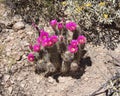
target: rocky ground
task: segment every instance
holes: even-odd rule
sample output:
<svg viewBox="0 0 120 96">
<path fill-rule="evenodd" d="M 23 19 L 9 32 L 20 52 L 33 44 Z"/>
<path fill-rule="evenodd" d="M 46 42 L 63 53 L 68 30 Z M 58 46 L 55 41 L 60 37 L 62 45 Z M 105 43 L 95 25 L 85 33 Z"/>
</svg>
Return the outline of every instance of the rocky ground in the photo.
<svg viewBox="0 0 120 96">
<path fill-rule="evenodd" d="M 111 78 L 117 73 L 119 73 L 120 75 L 120 67 L 113 64 L 115 63 L 115 62 L 112 57 L 117 58 L 115 59 L 120 60 L 120 43 L 118 46 L 114 51 L 105 49 L 102 45 L 100 46 L 93 46 L 92 44 L 88 44 L 86 45 L 86 49 L 87 51 L 86 56 L 83 61 L 83 68 L 79 77 L 80 78 L 72 78 L 72 76 L 59 76 L 57 80 L 51 77 L 46 78 L 41 74 L 35 74 L 35 71 L 34 64 L 28 62 L 27 59 L 27 55 L 29 52 L 28 46 L 32 37 L 34 37 L 35 31 L 32 27 L 32 26 L 25 23 L 20 17 L 21 16 L 15 16 L 11 19 L 6 19 L 1 18 L 0 21 L 0 29 L 1 27 L 0 34 L 0 96 L 89 96 L 95 91 L 105 84 Z M 104 92 L 103 94 L 97 96 L 105 96 Z M 5 17 L 5 15 L 2 9 L 0 13 L 2 13 L 2 11 Z M 3 9 L 3 7 L 5 6 L 1 5 Z"/>
</svg>

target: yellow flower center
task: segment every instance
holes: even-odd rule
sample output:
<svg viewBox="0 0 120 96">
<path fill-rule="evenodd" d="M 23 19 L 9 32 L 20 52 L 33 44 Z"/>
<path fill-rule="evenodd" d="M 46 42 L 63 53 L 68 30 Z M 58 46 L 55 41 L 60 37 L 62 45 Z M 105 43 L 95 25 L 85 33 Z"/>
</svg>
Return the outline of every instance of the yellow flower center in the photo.
<svg viewBox="0 0 120 96">
<path fill-rule="evenodd" d="M 99 6 L 105 6 L 105 2 L 101 2 L 100 1 Z"/>
<path fill-rule="evenodd" d="M 85 3 L 85 6 L 90 7 L 93 5 L 91 3 L 87 3 L 86 5 Z"/>
<path fill-rule="evenodd" d="M 67 2 L 65 1 L 61 3 L 64 7 L 65 6 L 67 5 Z"/>
<path fill-rule="evenodd" d="M 75 10 L 76 12 L 80 12 L 83 8 L 84 7 L 81 7 L 77 6 Z"/>
<path fill-rule="evenodd" d="M 106 20 L 108 18 L 108 14 L 103 14 L 103 16 Z"/>
</svg>

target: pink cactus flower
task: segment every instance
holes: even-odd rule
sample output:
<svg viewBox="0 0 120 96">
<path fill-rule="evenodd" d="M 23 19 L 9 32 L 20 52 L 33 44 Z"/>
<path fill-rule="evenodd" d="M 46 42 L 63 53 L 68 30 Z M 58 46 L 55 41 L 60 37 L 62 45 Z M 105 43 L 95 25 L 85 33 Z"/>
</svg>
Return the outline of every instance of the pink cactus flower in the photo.
<svg viewBox="0 0 120 96">
<path fill-rule="evenodd" d="M 43 47 L 47 47 L 48 45 L 48 39 L 47 38 L 42 41 L 42 45 Z"/>
<path fill-rule="evenodd" d="M 39 44 L 35 44 L 33 47 L 33 51 L 35 52 L 39 52 L 40 50 L 40 45 Z"/>
<path fill-rule="evenodd" d="M 38 37 L 36 41 L 37 41 L 38 44 L 41 44 L 42 41 L 40 37 Z"/>
<path fill-rule="evenodd" d="M 63 29 L 63 24 L 62 23 L 58 23 L 58 29 L 61 30 Z"/>
<path fill-rule="evenodd" d="M 28 56 L 28 60 L 31 62 L 33 62 L 35 58 L 35 57 L 31 52 Z"/>
<path fill-rule="evenodd" d="M 58 40 L 58 36 L 54 35 L 50 37 L 53 43 L 56 43 Z"/>
<path fill-rule="evenodd" d="M 42 46 L 45 47 L 49 47 L 53 45 L 54 44 L 52 40 L 50 39 L 52 38 L 46 38 L 48 39 L 44 39 L 42 42 Z"/>
<path fill-rule="evenodd" d="M 41 40 L 39 41 L 41 41 L 49 37 L 49 34 L 47 32 L 43 31 L 41 31 L 40 36 L 39 40 L 40 38 Z"/>
<path fill-rule="evenodd" d="M 70 42 L 70 46 L 71 45 L 75 47 L 77 47 L 78 43 L 78 41 L 77 40 L 73 40 Z"/>
<path fill-rule="evenodd" d="M 50 25 L 54 28 L 55 28 L 57 24 L 57 20 L 55 19 L 50 21 Z"/>
<path fill-rule="evenodd" d="M 52 46 L 54 44 L 51 38 L 48 38 L 48 47 Z"/>
<path fill-rule="evenodd" d="M 77 40 L 79 44 L 85 44 L 86 42 L 87 41 L 85 36 L 81 35 L 80 35 Z"/>
<path fill-rule="evenodd" d="M 78 47 L 76 46 L 77 47 L 70 45 L 68 47 L 68 51 L 72 53 L 76 53 L 78 51 Z"/>
<path fill-rule="evenodd" d="M 70 30 L 71 31 L 75 31 L 77 27 L 77 24 L 74 22 L 69 22 L 67 23 L 66 24 L 66 29 Z"/>
</svg>

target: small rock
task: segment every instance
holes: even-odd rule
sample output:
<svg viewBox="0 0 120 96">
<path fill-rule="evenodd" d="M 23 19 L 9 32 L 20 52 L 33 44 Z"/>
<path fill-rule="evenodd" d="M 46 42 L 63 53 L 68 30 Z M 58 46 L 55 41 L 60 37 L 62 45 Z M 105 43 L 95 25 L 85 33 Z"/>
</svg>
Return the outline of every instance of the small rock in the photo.
<svg viewBox="0 0 120 96">
<path fill-rule="evenodd" d="M 88 77 L 85 77 L 84 80 L 87 81 L 88 81 Z"/>
<path fill-rule="evenodd" d="M 37 76 L 36 81 L 38 83 L 40 83 L 41 79 L 39 76 Z"/>
<path fill-rule="evenodd" d="M 22 55 L 16 55 L 16 61 L 20 61 L 22 59 Z"/>
<path fill-rule="evenodd" d="M 8 23 L 6 27 L 8 29 L 12 29 L 13 25 L 13 23 Z"/>
<path fill-rule="evenodd" d="M 77 63 L 73 62 L 72 61 L 70 68 L 72 72 L 73 70 L 73 72 L 77 71 L 79 66 L 78 65 Z"/>
<path fill-rule="evenodd" d="M 13 93 L 12 92 L 13 88 L 11 87 L 8 88 L 9 94 Z"/>
<path fill-rule="evenodd" d="M 66 78 L 64 77 L 60 77 L 58 78 L 60 83 L 61 82 L 63 82 L 61 83 L 66 82 Z"/>
<path fill-rule="evenodd" d="M 26 84 L 24 81 L 22 82 L 21 83 L 21 87 L 23 87 L 24 88 Z"/>
<path fill-rule="evenodd" d="M 72 79 L 72 77 L 66 77 L 68 78 L 64 77 L 60 77 L 58 78 L 59 82 L 63 83 L 69 81 L 73 80 Z"/>
<path fill-rule="evenodd" d="M 8 79 L 10 78 L 10 75 L 4 75 L 4 80 L 5 82 L 9 80 Z"/>
<path fill-rule="evenodd" d="M 27 57 L 25 54 L 22 56 L 23 60 L 28 58 Z"/>
<path fill-rule="evenodd" d="M 13 28 L 15 31 L 25 28 L 25 24 L 22 22 L 18 22 L 14 24 L 13 27 Z"/>
<path fill-rule="evenodd" d="M 49 83 L 54 83 L 54 79 L 51 77 L 49 77 L 48 80 Z"/>
<path fill-rule="evenodd" d="M 17 80 L 21 82 L 23 79 L 23 77 L 19 76 L 18 76 Z"/>
<path fill-rule="evenodd" d="M 22 21 L 22 17 L 19 15 L 15 15 L 13 18 L 13 22 L 18 22 Z"/>
</svg>

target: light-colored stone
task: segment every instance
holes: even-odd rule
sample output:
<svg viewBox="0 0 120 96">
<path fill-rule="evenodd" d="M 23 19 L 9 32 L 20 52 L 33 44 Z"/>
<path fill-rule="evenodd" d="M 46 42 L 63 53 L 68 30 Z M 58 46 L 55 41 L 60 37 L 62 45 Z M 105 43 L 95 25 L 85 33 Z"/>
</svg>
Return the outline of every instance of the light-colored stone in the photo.
<svg viewBox="0 0 120 96">
<path fill-rule="evenodd" d="M 13 93 L 12 92 L 13 88 L 11 87 L 8 88 L 9 94 Z"/>
<path fill-rule="evenodd" d="M 4 75 L 4 81 L 6 82 L 10 77 L 10 75 L 6 75 L 8 74 Z"/>
<path fill-rule="evenodd" d="M 23 87 L 24 88 L 26 84 L 26 82 L 24 81 L 22 82 L 21 83 L 21 87 Z"/>
<path fill-rule="evenodd" d="M 49 83 L 54 83 L 54 79 L 51 77 L 49 77 L 48 80 Z"/>
<path fill-rule="evenodd" d="M 14 23 L 15 22 L 19 22 L 22 21 L 22 17 L 19 15 L 15 15 L 13 18 Z"/>
<path fill-rule="evenodd" d="M 26 25 L 22 22 L 18 22 L 13 25 L 13 29 L 16 31 L 24 28 L 25 26 Z"/>
</svg>

